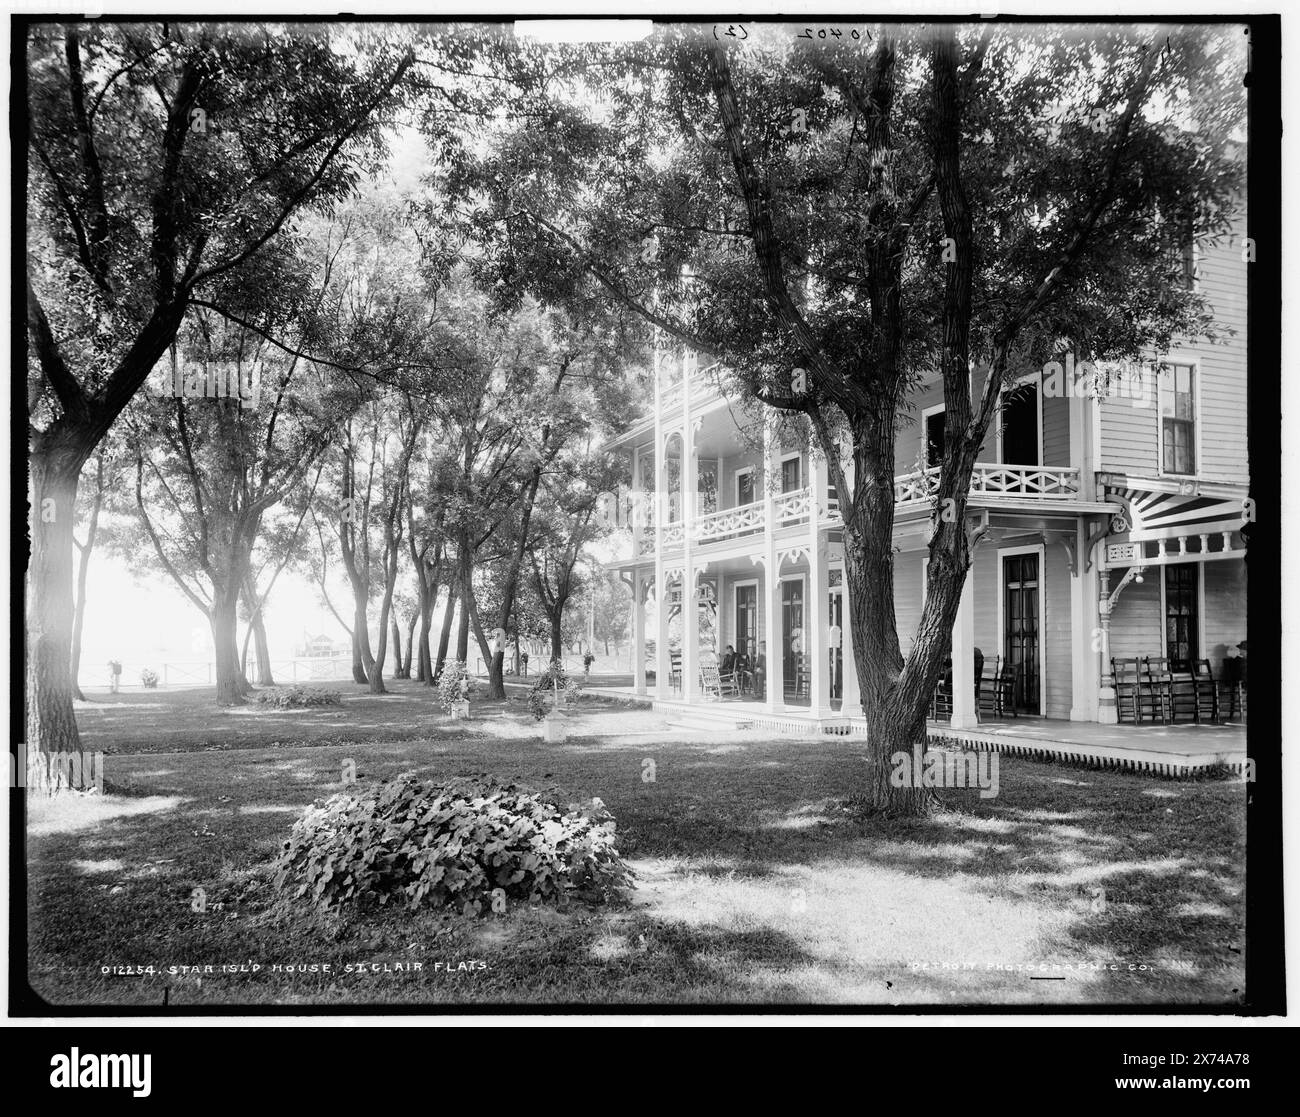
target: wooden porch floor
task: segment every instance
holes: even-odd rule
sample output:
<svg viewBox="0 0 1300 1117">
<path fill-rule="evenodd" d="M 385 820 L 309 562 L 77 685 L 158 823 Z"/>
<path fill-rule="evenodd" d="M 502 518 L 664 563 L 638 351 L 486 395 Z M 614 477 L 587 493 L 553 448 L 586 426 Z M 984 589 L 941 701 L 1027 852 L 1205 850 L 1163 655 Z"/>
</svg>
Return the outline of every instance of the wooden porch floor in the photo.
<svg viewBox="0 0 1300 1117">
<path fill-rule="evenodd" d="M 1016 719 L 988 720 L 968 729 L 952 729 L 946 722 L 931 721 L 927 727 L 933 743 L 965 748 L 1177 776 L 1192 775 L 1202 770 L 1222 765 L 1240 773 L 1247 770 L 1246 729 L 1242 724 L 1171 724 L 1112 725 L 1028 717 Z M 665 713 L 670 721 L 696 726 L 709 724 L 800 736 L 828 734 L 862 737 L 867 733 L 863 720 L 836 712 L 831 718 L 814 718 L 806 708 L 788 707 L 783 711 L 768 714 L 765 702 L 745 697 L 694 703 L 633 694 L 630 677 L 624 679 L 594 680 L 585 690 L 648 705 Z"/>
</svg>

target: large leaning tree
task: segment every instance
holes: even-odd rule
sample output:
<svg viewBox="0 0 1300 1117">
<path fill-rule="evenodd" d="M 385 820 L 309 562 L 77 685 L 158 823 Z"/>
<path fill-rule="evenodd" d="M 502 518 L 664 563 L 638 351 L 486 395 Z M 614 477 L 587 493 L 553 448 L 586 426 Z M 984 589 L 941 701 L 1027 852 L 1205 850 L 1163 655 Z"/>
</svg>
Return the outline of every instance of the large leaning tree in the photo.
<svg viewBox="0 0 1300 1117">
<path fill-rule="evenodd" d="M 931 807 L 932 792 L 890 786 L 890 755 L 924 739 L 926 710 L 943 664 L 975 540 L 965 514 L 972 468 L 1006 382 L 1069 349 L 1094 362 L 1136 358 L 1212 329 L 1202 298 L 1177 279 L 1182 252 L 1191 236 L 1203 243 L 1224 236 L 1241 186 L 1244 52 L 1240 28 L 882 26 L 811 42 L 794 38 L 796 29 L 749 27 L 746 42 L 685 28 L 620 51 L 613 66 L 611 49 L 546 50 L 536 67 L 548 115 L 501 137 L 478 163 L 478 232 L 505 281 L 528 282 L 544 301 L 564 302 L 599 289 L 640 313 L 670 340 L 725 361 L 733 387 L 770 408 L 807 418 L 840 497 L 854 650 L 872 757 L 862 799 L 877 811 L 920 815 Z M 942 376 L 947 430 L 929 546 L 926 599 L 910 653 L 902 654 L 893 599 L 895 442 L 919 379 L 935 372 Z"/>
<path fill-rule="evenodd" d="M 20 45 L 13 97 L 25 113 L 27 222 L 26 283 L 31 548 L 27 608 L 26 727 L 31 783 L 50 783 L 54 755 L 81 752 L 71 695 L 73 507 L 81 468 L 171 345 L 191 305 L 220 309 L 250 263 L 276 251 L 302 212 L 340 198 L 382 157 L 384 129 L 394 108 L 424 95 L 456 104 L 461 71 L 476 48 L 470 36 L 359 25 L 313 28 L 299 26 L 99 22 L 33 25 Z"/>
</svg>

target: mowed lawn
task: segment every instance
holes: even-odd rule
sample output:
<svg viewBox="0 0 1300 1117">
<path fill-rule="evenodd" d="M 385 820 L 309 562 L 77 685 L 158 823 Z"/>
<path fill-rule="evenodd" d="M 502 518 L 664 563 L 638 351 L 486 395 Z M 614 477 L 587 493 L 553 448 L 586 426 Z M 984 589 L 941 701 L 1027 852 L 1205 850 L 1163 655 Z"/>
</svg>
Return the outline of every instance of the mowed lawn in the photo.
<svg viewBox="0 0 1300 1117">
<path fill-rule="evenodd" d="M 898 1005 L 1235 1003 L 1243 998 L 1244 783 L 1236 779 L 1175 781 L 1003 757 L 997 798 L 952 790 L 937 817 L 916 823 L 863 818 L 850 807 L 863 772 L 864 742 L 844 737 L 781 738 L 671 728 L 661 715 L 587 697 L 571 718 L 569 742 L 546 746 L 520 700 L 477 704 L 470 724 L 444 719 L 428 689 L 401 682 L 384 698 L 344 682 L 344 707 L 304 711 L 215 708 L 209 689 L 98 697 L 77 707 L 88 747 L 105 751 L 104 777 L 126 794 L 29 799 L 28 812 L 30 983 L 50 1003 L 65 1005 L 189 1005 L 828 1004 Z M 343 918 L 275 904 L 267 867 L 300 809 L 339 789 L 349 759 L 361 783 L 412 770 L 435 778 L 483 772 L 561 791 L 569 802 L 601 796 L 618 821 L 619 847 L 640 878 L 630 902 L 605 908 L 524 906 L 473 920 L 426 910 Z M 103 972 L 108 967 L 151 967 L 153 974 Z"/>
</svg>

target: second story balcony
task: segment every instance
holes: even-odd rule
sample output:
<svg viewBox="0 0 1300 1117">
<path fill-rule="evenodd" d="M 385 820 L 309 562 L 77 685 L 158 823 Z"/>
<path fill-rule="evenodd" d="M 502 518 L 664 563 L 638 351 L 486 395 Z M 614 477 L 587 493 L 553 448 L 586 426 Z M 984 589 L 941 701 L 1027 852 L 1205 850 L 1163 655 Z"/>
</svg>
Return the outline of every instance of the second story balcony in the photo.
<svg viewBox="0 0 1300 1117">
<path fill-rule="evenodd" d="M 663 546 L 666 551 L 680 550 L 688 534 L 695 545 L 728 543 L 744 537 L 763 536 L 768 524 L 768 500 L 759 500 L 735 507 L 701 513 L 685 520 L 673 519 L 664 527 Z M 807 524 L 813 504 L 812 488 L 805 488 L 774 496 L 771 502 L 773 524 L 778 530 Z M 646 524 L 640 531 L 639 554 L 643 556 L 654 554 L 656 533 L 653 524 Z M 822 521 L 838 520 L 838 505 L 833 501 L 822 507 Z"/>
<path fill-rule="evenodd" d="M 972 506 L 995 506 L 999 504 L 1019 504 L 1027 501 L 1053 503 L 1076 501 L 1080 498 L 1080 472 L 1077 468 L 976 463 L 973 468 L 968 500 Z M 932 502 L 937 492 L 941 470 L 937 466 L 895 477 L 894 498 L 897 506 L 908 509 Z"/>
</svg>

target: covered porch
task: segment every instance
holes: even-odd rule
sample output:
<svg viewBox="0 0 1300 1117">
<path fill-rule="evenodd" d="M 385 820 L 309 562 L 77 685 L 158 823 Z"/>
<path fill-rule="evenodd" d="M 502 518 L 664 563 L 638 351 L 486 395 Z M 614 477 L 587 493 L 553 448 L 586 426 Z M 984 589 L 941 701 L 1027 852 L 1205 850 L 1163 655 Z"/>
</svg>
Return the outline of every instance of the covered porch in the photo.
<svg viewBox="0 0 1300 1117">
<path fill-rule="evenodd" d="M 837 541 L 824 529 L 813 546 L 806 526 L 788 538 L 774 537 L 768 555 L 748 541 L 691 555 L 689 577 L 684 559 L 662 563 L 662 571 L 647 563 L 623 568 L 623 580 L 634 591 L 632 693 L 687 706 L 721 705 L 770 715 L 799 711 L 821 722 L 858 708 L 857 685 L 847 629 L 842 560 Z"/>
</svg>

